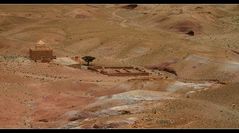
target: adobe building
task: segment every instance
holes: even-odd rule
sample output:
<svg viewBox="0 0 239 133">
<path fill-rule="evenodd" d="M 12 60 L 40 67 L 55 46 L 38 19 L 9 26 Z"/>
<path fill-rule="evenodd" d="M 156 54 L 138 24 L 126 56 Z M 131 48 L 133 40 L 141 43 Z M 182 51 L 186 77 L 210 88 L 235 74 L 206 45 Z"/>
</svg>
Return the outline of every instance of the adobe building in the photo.
<svg viewBox="0 0 239 133">
<path fill-rule="evenodd" d="M 29 54 L 31 59 L 36 61 L 40 60 L 42 62 L 49 62 L 56 57 L 54 56 L 53 55 L 53 49 L 52 49 L 47 46 L 46 47 L 45 41 L 44 43 L 41 39 L 36 45 L 34 48 L 30 48 L 29 50 Z"/>
</svg>

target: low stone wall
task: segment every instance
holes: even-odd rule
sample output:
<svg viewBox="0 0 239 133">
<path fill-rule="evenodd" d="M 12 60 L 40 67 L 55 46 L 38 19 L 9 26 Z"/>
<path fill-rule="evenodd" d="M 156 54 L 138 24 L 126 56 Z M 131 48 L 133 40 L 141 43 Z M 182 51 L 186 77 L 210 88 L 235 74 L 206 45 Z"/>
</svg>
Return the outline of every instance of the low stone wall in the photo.
<svg viewBox="0 0 239 133">
<path fill-rule="evenodd" d="M 138 68 L 130 67 L 107 67 L 95 66 L 91 66 L 89 67 L 88 68 L 88 69 L 93 71 L 101 73 L 105 75 L 114 76 L 147 76 L 150 74 L 146 72 L 145 71 Z M 107 69 L 113 71 L 113 72 L 106 71 L 104 70 L 108 70 Z M 122 70 L 126 72 L 119 71 Z M 133 70 L 136 72 L 131 72 Z"/>
<path fill-rule="evenodd" d="M 102 68 L 109 69 L 136 69 L 133 67 L 104 67 Z"/>
<path fill-rule="evenodd" d="M 88 70 L 95 71 L 95 72 L 99 72 L 99 70 L 95 68 L 91 67 L 88 67 Z"/>
<path fill-rule="evenodd" d="M 149 76 L 149 73 L 112 73 L 100 72 L 103 74 L 111 76 Z"/>
</svg>

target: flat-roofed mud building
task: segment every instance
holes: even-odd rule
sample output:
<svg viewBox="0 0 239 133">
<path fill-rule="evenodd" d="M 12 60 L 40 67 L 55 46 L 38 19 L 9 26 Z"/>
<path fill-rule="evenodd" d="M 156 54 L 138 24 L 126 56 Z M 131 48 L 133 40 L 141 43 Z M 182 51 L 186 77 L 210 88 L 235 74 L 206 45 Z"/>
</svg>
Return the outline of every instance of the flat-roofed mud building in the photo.
<svg viewBox="0 0 239 133">
<path fill-rule="evenodd" d="M 40 40 L 36 45 L 34 48 L 30 48 L 29 50 L 29 54 L 31 59 L 37 61 L 39 60 L 43 62 L 49 62 L 56 57 L 54 56 L 53 55 L 53 49 L 49 47 L 45 44 L 46 43 Z"/>
</svg>

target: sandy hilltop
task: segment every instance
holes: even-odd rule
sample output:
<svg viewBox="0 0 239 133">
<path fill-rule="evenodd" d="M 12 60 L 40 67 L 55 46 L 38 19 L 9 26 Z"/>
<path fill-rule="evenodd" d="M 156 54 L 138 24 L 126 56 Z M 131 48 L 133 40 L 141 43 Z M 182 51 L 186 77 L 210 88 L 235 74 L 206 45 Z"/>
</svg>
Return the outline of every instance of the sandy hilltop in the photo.
<svg viewBox="0 0 239 133">
<path fill-rule="evenodd" d="M 139 4 L 135 5 L 119 4 L 110 4 L 102 5 L 87 4 L 83 5 L 0 5 L 0 112 L 0 128 L 239 128 L 239 122 L 239 5 L 210 5 L 196 4 L 192 5 L 156 4 Z M 29 49 L 35 46 L 42 47 L 48 45 L 53 51 L 55 57 L 49 62 L 36 62 L 29 58 Z M 85 66 L 82 57 L 87 55 L 92 56 L 96 58 L 89 67 Z"/>
</svg>

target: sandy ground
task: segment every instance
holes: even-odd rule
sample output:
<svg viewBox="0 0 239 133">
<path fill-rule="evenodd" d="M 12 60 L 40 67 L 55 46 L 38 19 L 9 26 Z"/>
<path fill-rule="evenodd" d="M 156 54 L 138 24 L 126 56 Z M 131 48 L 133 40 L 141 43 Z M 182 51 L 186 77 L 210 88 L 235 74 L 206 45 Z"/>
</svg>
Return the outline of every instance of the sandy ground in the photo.
<svg viewBox="0 0 239 133">
<path fill-rule="evenodd" d="M 0 5 L 0 92 L 0 128 L 6 128 L 238 128 L 239 122 L 238 83 L 239 79 L 238 40 L 238 5 L 158 5 L 141 5 L 133 9 L 122 8 L 123 5 L 12 5 Z M 97 58 L 91 65 L 106 66 L 137 66 L 150 73 L 150 76 L 138 77 L 129 76 L 121 77 L 103 75 L 99 73 L 84 69 L 75 68 L 68 66 L 79 63 L 68 57 L 81 56 L 85 55 L 91 55 Z M 49 63 L 37 63 L 28 59 L 28 49 L 41 39 L 52 47 L 57 58 Z M 146 69 L 145 66 L 155 65 L 161 66 L 166 64 L 178 74 L 174 75 L 166 71 L 162 71 Z M 186 33 L 191 30 L 195 32 L 193 37 Z"/>
</svg>

